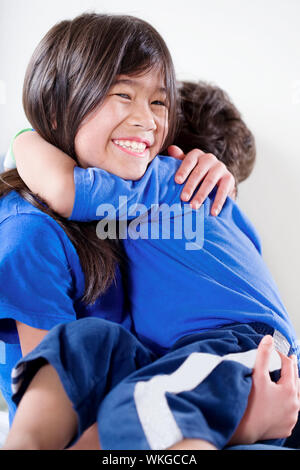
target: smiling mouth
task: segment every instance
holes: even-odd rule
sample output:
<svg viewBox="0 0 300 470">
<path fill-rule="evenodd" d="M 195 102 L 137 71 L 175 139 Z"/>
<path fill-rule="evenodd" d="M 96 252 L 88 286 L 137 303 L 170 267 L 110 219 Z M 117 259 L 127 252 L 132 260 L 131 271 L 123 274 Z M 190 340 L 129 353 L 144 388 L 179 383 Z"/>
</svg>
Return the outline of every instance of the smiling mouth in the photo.
<svg viewBox="0 0 300 470">
<path fill-rule="evenodd" d="M 139 142 L 135 140 L 127 140 L 115 139 L 111 141 L 119 148 L 125 152 L 131 155 L 143 157 L 147 155 L 149 147 L 145 142 Z"/>
</svg>

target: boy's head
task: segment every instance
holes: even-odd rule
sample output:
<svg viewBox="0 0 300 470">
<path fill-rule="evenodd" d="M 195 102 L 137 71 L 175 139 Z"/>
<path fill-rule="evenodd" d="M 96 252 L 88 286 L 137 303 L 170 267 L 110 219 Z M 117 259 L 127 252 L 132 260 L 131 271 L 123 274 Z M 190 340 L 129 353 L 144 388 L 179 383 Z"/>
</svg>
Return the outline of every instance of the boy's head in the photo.
<svg viewBox="0 0 300 470">
<path fill-rule="evenodd" d="M 231 101 L 227 94 L 220 88 L 201 81 L 196 83 L 188 82 L 179 83 L 179 126 L 177 135 L 174 144 L 177 145 L 186 153 L 195 148 L 198 148 L 208 153 L 213 153 L 218 159 L 224 163 L 234 176 L 237 184 L 246 179 L 250 174 L 254 165 L 256 154 L 255 142 L 252 134 L 242 119 L 240 113 Z"/>
</svg>

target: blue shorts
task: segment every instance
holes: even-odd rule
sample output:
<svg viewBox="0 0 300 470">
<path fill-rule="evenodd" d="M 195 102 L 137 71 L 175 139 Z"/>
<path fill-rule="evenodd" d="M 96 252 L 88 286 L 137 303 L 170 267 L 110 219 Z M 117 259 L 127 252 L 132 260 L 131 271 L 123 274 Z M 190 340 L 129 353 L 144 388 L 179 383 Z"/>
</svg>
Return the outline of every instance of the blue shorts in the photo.
<svg viewBox="0 0 300 470">
<path fill-rule="evenodd" d="M 18 404 L 32 378 L 42 365 L 49 363 L 55 368 L 77 414 L 79 426 L 76 439 L 92 424 L 98 420 L 100 441 L 102 449 L 143 449 L 166 449 L 184 438 L 198 438 L 210 442 L 221 450 L 226 446 L 239 423 L 245 411 L 252 382 L 251 376 L 258 344 L 264 335 L 273 333 L 272 329 L 262 324 L 237 324 L 189 336 L 178 341 L 168 353 L 158 358 L 123 327 L 108 321 L 96 318 L 86 318 L 54 327 L 34 351 L 21 360 L 13 371 L 13 400 Z M 271 363 L 274 380 L 278 379 L 280 360 L 278 354 L 274 352 Z M 280 445 L 283 440 L 274 440 L 271 444 Z"/>
<path fill-rule="evenodd" d="M 252 382 L 251 377 L 256 355 L 256 349 L 263 335 L 274 332 L 268 326 L 260 324 L 251 325 L 237 324 L 193 335 L 182 339 L 165 355 L 152 363 L 127 377 L 105 398 L 99 409 L 98 417 L 100 441 L 103 448 L 113 450 L 134 449 L 159 450 L 166 449 L 185 438 L 193 438 L 202 439 L 211 443 L 219 449 L 225 448 L 236 429 L 246 409 Z M 274 350 L 271 363 L 274 380 L 278 380 L 281 364 L 279 356 Z M 273 444 L 282 445 L 284 440 L 273 440 Z"/>
<path fill-rule="evenodd" d="M 146 348 L 127 330 L 118 324 L 103 319 L 90 317 L 63 324 L 57 325 L 47 334 L 36 348 L 18 362 L 12 372 L 12 399 L 18 405 L 30 382 L 39 369 L 47 363 L 51 364 L 58 374 L 60 379 L 78 417 L 78 431 L 72 442 L 72 445 L 87 428 L 96 422 L 98 409 L 105 395 L 127 376 L 138 369 L 152 362 L 156 357 Z"/>
</svg>

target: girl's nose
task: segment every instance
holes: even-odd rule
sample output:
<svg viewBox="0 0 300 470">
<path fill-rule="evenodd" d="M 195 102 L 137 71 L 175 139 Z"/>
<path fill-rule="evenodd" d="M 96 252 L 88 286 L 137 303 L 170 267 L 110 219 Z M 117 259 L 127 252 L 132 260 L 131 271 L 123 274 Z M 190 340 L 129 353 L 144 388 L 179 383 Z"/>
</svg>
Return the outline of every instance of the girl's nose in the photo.
<svg viewBox="0 0 300 470">
<path fill-rule="evenodd" d="M 148 105 L 136 105 L 132 110 L 129 120 L 129 124 L 133 126 L 137 126 L 149 131 L 153 131 L 157 129 L 157 127 L 155 119 L 153 113 L 149 107 Z"/>
</svg>

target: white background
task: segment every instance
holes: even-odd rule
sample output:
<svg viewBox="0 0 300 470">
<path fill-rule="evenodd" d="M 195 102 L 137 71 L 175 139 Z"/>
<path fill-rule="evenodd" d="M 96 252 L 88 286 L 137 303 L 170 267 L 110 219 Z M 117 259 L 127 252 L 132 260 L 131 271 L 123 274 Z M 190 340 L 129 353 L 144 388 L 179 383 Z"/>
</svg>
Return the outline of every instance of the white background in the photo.
<svg viewBox="0 0 300 470">
<path fill-rule="evenodd" d="M 264 258 L 274 277 L 299 336 L 300 332 L 300 288 L 299 211 L 300 141 L 299 136 L 300 112 L 300 0 L 189 0 L 177 2 L 173 0 L 111 0 L 107 1 L 95 0 L 0 0 L 0 125 L 0 154 L 5 153 L 12 135 L 26 124 L 21 102 L 22 84 L 26 66 L 35 47 L 41 38 L 54 23 L 66 18 L 71 18 L 85 11 L 92 11 L 131 14 L 142 18 L 153 24 L 164 37 L 173 56 L 179 79 L 208 80 L 224 88 L 241 111 L 246 122 L 255 135 L 257 144 L 257 162 L 253 174 L 240 188 L 239 203 L 257 227 L 262 239 Z"/>
</svg>

